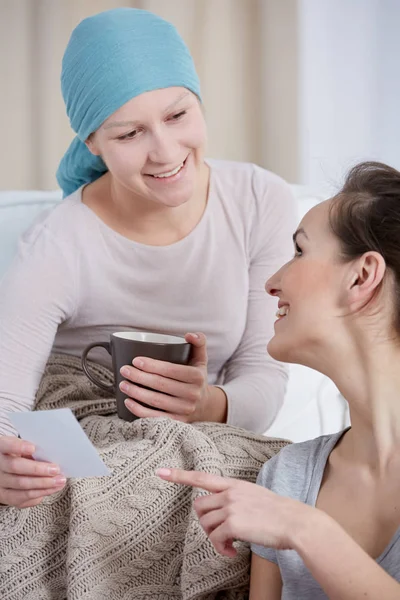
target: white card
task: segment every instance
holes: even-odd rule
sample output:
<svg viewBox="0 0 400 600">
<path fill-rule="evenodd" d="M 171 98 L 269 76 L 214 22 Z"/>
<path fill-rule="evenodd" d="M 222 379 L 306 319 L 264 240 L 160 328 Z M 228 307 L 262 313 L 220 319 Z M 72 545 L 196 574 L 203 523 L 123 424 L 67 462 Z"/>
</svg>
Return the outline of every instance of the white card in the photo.
<svg viewBox="0 0 400 600">
<path fill-rule="evenodd" d="M 34 444 L 36 448 L 33 457 L 38 460 L 42 460 L 54 463 L 60 467 L 61 473 L 68 477 L 85 477 L 110 475 L 111 473 L 102 460 L 70 409 L 69 408 L 42 411 L 8 413 L 8 416 L 21 438 Z"/>
</svg>

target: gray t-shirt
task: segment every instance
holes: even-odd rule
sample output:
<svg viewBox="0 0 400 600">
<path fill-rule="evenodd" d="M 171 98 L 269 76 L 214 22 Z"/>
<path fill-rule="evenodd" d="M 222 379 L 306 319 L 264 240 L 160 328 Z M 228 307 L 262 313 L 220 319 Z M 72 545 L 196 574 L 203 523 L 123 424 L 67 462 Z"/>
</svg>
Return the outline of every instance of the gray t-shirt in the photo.
<svg viewBox="0 0 400 600">
<path fill-rule="evenodd" d="M 326 464 L 330 454 L 343 434 L 341 433 L 323 436 L 303 443 L 294 444 L 286 447 L 264 465 L 257 479 L 257 483 L 280 495 L 292 498 L 303 502 L 311 506 L 315 506 Z M 252 552 L 278 565 L 280 570 L 283 583 L 282 600 L 326 600 L 328 597 L 306 567 L 297 552 L 292 550 L 275 550 L 252 544 Z M 400 527 L 388 545 L 376 561 L 385 571 L 400 582 Z"/>
</svg>

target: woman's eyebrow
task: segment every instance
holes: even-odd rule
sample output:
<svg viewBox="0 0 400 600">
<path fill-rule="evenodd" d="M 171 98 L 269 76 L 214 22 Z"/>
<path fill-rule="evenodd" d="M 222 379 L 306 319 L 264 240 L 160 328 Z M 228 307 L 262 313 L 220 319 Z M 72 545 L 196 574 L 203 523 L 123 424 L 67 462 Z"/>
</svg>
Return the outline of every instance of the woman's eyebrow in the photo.
<svg viewBox="0 0 400 600">
<path fill-rule="evenodd" d="M 168 112 L 184 98 L 190 95 L 190 92 L 186 90 L 181 94 L 181 95 L 168 106 L 165 110 L 165 112 Z"/>
<path fill-rule="evenodd" d="M 140 122 L 138 121 L 113 121 L 103 126 L 105 130 L 106 129 L 117 127 L 136 126 L 140 124 Z M 168 112 L 184 98 L 190 94 L 190 92 L 186 91 L 183 93 L 168 106 L 164 111 L 164 112 Z"/>
<path fill-rule="evenodd" d="M 103 126 L 105 130 L 113 127 L 117 127 L 134 126 L 139 124 L 139 121 L 113 121 Z"/>
</svg>

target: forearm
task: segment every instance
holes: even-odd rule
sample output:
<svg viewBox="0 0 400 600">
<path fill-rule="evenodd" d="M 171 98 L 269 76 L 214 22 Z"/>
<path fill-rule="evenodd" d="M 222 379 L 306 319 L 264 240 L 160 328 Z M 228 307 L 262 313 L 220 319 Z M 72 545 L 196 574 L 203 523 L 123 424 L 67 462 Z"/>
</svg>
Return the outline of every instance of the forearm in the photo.
<svg viewBox="0 0 400 600">
<path fill-rule="evenodd" d="M 241 372 L 236 376 L 224 382 L 221 386 L 228 398 L 227 413 L 227 423 L 234 426 L 241 427 L 249 431 L 262 434 L 268 429 L 275 419 L 283 403 L 287 380 L 287 371 L 284 365 L 266 366 L 258 372 L 245 373 Z"/>
<path fill-rule="evenodd" d="M 336 522 L 324 513 L 318 510 L 314 510 L 305 521 L 306 525 L 301 525 L 294 535 L 296 539 L 293 540 L 294 549 L 299 553 L 308 569 L 324 590 L 330 600 L 394 600 L 398 600 L 400 596 L 400 585 L 379 566 Z"/>
</svg>

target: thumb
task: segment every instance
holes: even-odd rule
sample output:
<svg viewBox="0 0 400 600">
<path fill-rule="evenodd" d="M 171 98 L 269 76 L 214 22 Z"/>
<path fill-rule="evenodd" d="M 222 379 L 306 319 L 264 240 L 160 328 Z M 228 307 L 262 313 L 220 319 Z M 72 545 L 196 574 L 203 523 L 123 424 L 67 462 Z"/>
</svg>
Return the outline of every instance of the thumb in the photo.
<svg viewBox="0 0 400 600">
<path fill-rule="evenodd" d="M 192 346 L 191 352 L 190 365 L 196 367 L 201 367 L 206 368 L 208 362 L 207 351 L 207 347 L 206 336 L 202 333 L 187 333 L 185 336 L 186 341 L 190 343 Z"/>
</svg>

